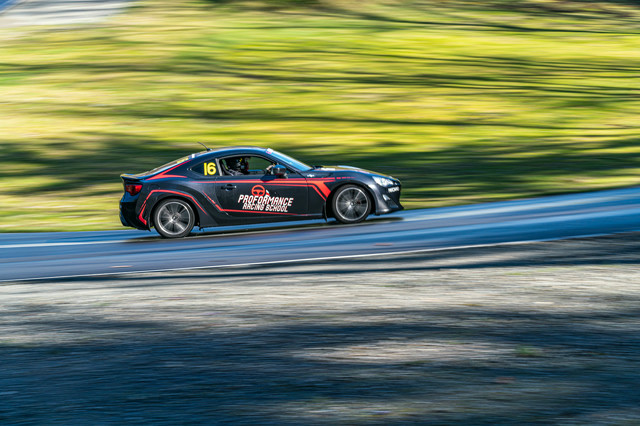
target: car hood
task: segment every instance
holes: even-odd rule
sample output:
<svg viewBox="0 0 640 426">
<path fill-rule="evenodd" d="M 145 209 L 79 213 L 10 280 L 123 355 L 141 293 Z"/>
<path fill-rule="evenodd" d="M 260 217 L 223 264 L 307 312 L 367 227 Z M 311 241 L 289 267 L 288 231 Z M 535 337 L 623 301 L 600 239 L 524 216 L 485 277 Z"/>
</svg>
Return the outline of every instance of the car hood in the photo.
<svg viewBox="0 0 640 426">
<path fill-rule="evenodd" d="M 329 172 L 338 171 L 346 171 L 359 172 L 374 175 L 385 175 L 380 173 L 360 168 L 350 166 L 340 165 L 338 166 L 319 166 L 313 169 L 315 171 Z"/>
</svg>

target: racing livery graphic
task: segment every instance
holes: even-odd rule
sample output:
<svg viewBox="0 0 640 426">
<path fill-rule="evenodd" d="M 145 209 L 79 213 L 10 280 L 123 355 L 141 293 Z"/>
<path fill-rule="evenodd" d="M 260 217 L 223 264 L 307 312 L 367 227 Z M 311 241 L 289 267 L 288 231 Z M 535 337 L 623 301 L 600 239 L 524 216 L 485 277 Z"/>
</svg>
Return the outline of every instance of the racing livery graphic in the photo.
<svg viewBox="0 0 640 426">
<path fill-rule="evenodd" d="M 272 197 L 269 192 L 261 185 L 255 185 L 251 191 L 251 195 L 240 195 L 237 203 L 242 203 L 242 210 L 267 211 L 284 212 L 288 212 L 288 208 L 292 205 L 294 198 L 290 197 Z"/>
<path fill-rule="evenodd" d="M 120 202 L 120 216 L 122 225 L 147 230 L 154 228 L 162 237 L 175 238 L 187 236 L 195 226 L 202 228 L 217 226 L 291 220 L 333 218 L 342 223 L 359 223 L 372 214 L 379 215 L 403 209 L 400 203 L 401 184 L 396 178 L 348 166 L 310 166 L 275 150 L 256 147 L 231 147 L 194 153 L 147 172 L 136 174 L 122 174 L 124 194 Z"/>
</svg>

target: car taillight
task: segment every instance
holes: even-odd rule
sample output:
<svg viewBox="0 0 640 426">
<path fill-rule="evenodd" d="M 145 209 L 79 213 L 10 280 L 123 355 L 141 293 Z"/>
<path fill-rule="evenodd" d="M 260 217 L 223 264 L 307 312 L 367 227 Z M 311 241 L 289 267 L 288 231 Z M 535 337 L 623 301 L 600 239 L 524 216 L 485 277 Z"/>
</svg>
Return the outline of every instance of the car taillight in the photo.
<svg viewBox="0 0 640 426">
<path fill-rule="evenodd" d="M 125 187 L 125 191 L 131 195 L 133 195 L 132 196 L 137 194 L 141 191 L 142 187 L 142 185 L 140 184 L 126 184 Z"/>
</svg>

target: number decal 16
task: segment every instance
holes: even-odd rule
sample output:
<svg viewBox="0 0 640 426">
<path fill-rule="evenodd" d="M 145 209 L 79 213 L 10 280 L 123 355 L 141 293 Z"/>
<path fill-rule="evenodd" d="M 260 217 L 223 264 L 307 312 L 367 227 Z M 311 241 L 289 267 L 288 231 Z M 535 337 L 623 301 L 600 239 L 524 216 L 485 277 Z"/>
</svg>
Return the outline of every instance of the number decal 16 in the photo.
<svg viewBox="0 0 640 426">
<path fill-rule="evenodd" d="M 215 162 L 210 162 L 212 163 L 204 163 L 204 172 L 205 176 L 211 176 L 216 175 L 217 170 Z"/>
</svg>

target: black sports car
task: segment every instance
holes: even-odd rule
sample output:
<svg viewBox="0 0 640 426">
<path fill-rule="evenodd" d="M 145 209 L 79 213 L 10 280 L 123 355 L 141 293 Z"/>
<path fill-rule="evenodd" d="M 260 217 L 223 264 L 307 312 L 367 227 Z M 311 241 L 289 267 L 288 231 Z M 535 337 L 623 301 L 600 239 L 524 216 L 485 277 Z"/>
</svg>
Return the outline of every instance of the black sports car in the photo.
<svg viewBox="0 0 640 426">
<path fill-rule="evenodd" d="M 232 147 L 220 149 L 210 149 L 181 158 L 150 171 L 138 174 L 121 174 L 125 192 L 120 203 L 120 217 L 123 225 L 145 230 L 154 227 L 161 236 L 169 238 L 183 237 L 189 234 L 195 225 L 201 228 L 224 225 L 333 217 L 341 223 L 356 223 L 362 221 L 371 213 L 378 215 L 403 209 L 399 201 L 401 186 L 398 180 L 388 176 L 347 166 L 310 166 L 274 150 L 255 147 Z"/>
</svg>

